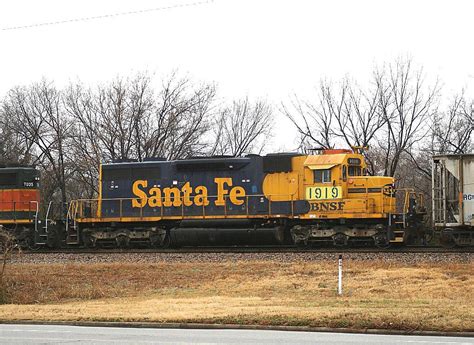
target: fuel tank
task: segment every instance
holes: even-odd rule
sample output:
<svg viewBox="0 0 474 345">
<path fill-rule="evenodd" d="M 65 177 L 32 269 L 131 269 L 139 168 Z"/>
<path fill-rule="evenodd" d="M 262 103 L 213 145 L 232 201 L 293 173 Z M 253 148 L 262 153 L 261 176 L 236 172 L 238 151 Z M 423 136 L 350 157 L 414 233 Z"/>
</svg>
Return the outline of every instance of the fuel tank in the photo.
<svg viewBox="0 0 474 345">
<path fill-rule="evenodd" d="M 185 221 L 181 222 L 180 226 L 170 229 L 170 235 L 171 245 L 176 246 L 217 246 L 250 245 L 269 245 L 282 244 L 284 240 L 284 226 L 263 227 L 253 226 L 249 220 L 234 220 L 223 221 L 213 221 L 204 223 L 201 221 Z"/>
</svg>

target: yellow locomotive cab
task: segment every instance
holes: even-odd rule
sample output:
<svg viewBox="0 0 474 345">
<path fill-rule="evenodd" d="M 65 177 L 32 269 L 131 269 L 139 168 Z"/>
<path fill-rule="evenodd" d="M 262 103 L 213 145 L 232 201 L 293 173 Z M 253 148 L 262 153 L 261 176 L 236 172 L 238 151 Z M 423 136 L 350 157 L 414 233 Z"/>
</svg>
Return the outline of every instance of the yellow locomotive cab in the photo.
<svg viewBox="0 0 474 345">
<path fill-rule="evenodd" d="M 293 231 L 295 242 L 332 241 L 336 237 L 336 243 L 345 244 L 352 239 L 366 239 L 376 237 L 380 230 L 389 226 L 391 215 L 396 213 L 396 202 L 394 190 L 394 178 L 382 176 L 366 176 L 367 167 L 363 156 L 359 151 L 341 150 L 327 150 L 321 154 L 295 157 L 292 158 L 292 170 L 288 172 L 275 173 L 266 175 L 263 186 L 265 195 L 281 195 L 274 200 L 306 200 L 309 204 L 309 209 L 307 213 L 300 216 L 300 220 L 307 220 L 306 224 L 301 221 L 296 227 L 297 231 Z M 392 242 L 401 240 L 392 236 Z"/>
<path fill-rule="evenodd" d="M 266 175 L 263 185 L 263 190 L 265 195 L 275 201 L 292 200 L 307 200 L 310 205 L 310 211 L 302 218 L 359 218 L 363 217 L 372 218 L 381 218 L 395 212 L 396 205 L 393 191 L 394 177 L 366 176 L 366 165 L 362 155 L 355 153 L 339 153 L 337 154 L 302 156 L 292 158 L 292 171 L 288 172 L 276 173 Z"/>
</svg>

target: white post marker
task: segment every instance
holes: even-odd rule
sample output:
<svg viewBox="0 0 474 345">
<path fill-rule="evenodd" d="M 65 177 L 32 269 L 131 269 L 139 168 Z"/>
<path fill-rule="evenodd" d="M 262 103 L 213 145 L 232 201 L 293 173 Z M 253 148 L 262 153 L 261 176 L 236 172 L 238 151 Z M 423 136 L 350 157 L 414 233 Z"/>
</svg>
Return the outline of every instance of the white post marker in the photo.
<svg viewBox="0 0 474 345">
<path fill-rule="evenodd" d="M 338 266 L 338 295 L 342 295 L 342 255 L 339 255 Z"/>
</svg>

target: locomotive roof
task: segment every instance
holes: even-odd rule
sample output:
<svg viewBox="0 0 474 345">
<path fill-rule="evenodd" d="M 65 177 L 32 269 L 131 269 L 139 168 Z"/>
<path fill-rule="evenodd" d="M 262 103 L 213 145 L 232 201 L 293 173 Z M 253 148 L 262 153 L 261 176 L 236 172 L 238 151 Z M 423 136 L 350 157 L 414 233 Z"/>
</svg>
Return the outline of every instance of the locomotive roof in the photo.
<svg viewBox="0 0 474 345">
<path fill-rule="evenodd" d="M 261 156 L 256 154 L 251 154 L 244 157 L 240 157 L 224 156 L 194 157 L 186 159 L 172 160 L 148 160 L 140 162 L 133 161 L 125 162 L 121 162 L 105 163 L 101 164 L 105 167 L 110 168 L 118 167 L 116 168 L 126 167 L 133 168 L 133 167 L 154 166 L 172 163 L 177 165 L 186 164 L 193 164 L 214 163 L 218 162 L 229 163 L 237 163 L 250 162 L 252 158 L 271 157 L 275 158 L 278 157 L 287 158 L 299 156 L 303 156 L 305 154 L 297 153 L 272 153 L 265 156 Z"/>
<path fill-rule="evenodd" d="M 4 172 L 21 171 L 27 171 L 38 170 L 34 167 L 30 166 L 0 166 L 0 173 Z"/>
<path fill-rule="evenodd" d="M 307 165 L 315 165 L 319 164 L 328 165 L 335 165 L 342 164 L 347 155 L 346 153 L 342 154 L 330 154 L 316 155 L 312 155 L 307 157 L 304 164 Z"/>
<path fill-rule="evenodd" d="M 103 164 L 103 166 L 108 167 L 143 167 L 144 165 L 153 166 L 172 163 L 176 164 L 185 163 L 187 164 L 192 163 L 203 163 L 220 161 L 221 162 L 235 162 L 250 161 L 250 158 L 246 157 L 239 157 L 237 158 L 198 158 L 178 160 L 164 161 L 154 161 L 132 162 L 108 163 Z"/>
<path fill-rule="evenodd" d="M 446 158 L 454 159 L 465 158 L 474 158 L 474 153 L 466 153 L 462 154 L 447 154 L 433 155 L 432 157 L 433 159 Z"/>
</svg>

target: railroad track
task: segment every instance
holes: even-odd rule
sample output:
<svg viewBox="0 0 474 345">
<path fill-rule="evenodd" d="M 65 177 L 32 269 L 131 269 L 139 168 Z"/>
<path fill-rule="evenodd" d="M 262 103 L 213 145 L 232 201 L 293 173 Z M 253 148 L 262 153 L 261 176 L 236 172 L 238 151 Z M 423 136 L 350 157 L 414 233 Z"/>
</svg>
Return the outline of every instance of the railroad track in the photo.
<svg viewBox="0 0 474 345">
<path fill-rule="evenodd" d="M 119 254 L 136 253 L 140 254 L 151 253 L 237 253 L 338 253 L 342 254 L 347 253 L 442 253 L 474 253 L 474 247 L 458 248 L 448 248 L 437 246 L 416 246 L 394 247 L 382 249 L 380 248 L 326 248 L 322 247 L 316 248 L 301 248 L 290 246 L 282 246 L 278 247 L 272 246 L 261 246 L 259 247 L 185 247 L 177 249 L 144 248 L 140 249 L 128 249 L 104 248 L 96 249 L 76 248 L 54 249 L 24 250 L 23 254 L 55 254 L 59 253 L 64 254 Z"/>
</svg>

